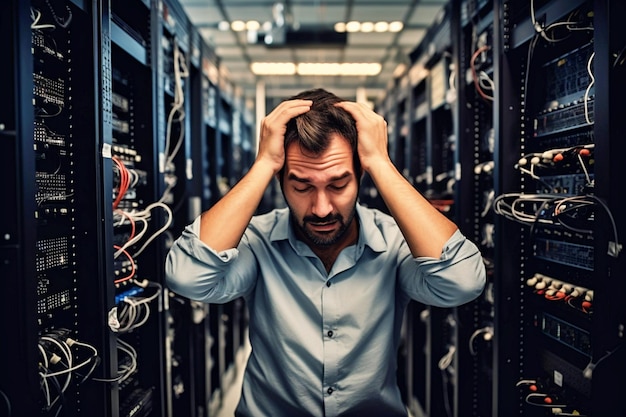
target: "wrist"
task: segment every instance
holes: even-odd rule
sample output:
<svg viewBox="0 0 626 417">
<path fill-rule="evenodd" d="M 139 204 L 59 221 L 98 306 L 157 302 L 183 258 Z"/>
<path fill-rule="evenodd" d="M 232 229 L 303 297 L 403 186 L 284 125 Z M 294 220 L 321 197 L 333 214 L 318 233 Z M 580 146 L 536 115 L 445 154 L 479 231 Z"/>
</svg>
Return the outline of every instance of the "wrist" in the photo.
<svg viewBox="0 0 626 417">
<path fill-rule="evenodd" d="M 250 171 L 254 171 L 254 174 L 264 177 L 272 177 L 280 171 L 282 164 L 278 163 L 270 158 L 257 158 L 250 168 Z"/>
<path fill-rule="evenodd" d="M 385 171 L 391 169 L 395 170 L 396 169 L 389 157 L 378 156 L 378 157 L 369 158 L 365 158 L 361 159 L 361 165 L 364 171 L 371 175 L 369 176 L 374 176 L 380 172 Z"/>
</svg>

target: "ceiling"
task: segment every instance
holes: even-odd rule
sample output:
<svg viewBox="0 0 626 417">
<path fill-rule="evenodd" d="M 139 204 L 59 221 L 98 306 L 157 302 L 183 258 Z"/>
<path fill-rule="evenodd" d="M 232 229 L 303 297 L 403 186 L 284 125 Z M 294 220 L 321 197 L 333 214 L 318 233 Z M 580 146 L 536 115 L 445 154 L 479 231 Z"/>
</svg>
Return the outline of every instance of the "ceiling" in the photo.
<svg viewBox="0 0 626 417">
<path fill-rule="evenodd" d="M 231 0 L 179 0 L 186 13 L 208 44 L 213 46 L 220 61 L 220 69 L 238 88 L 242 88 L 246 97 L 255 97 L 260 87 L 267 97 L 281 99 L 313 87 L 324 87 L 345 98 L 364 97 L 371 101 L 382 97 L 394 78 L 394 72 L 400 64 L 409 64 L 409 54 L 419 43 L 432 23 L 441 16 L 441 9 L 449 0 Z M 381 72 L 374 76 L 279 75 L 261 76 L 253 74 L 250 68 L 251 62 L 381 63 Z M 276 22 L 276 11 L 281 9 L 287 31 L 304 38 L 299 43 L 287 42 L 267 47 L 264 41 L 265 30 L 261 29 L 256 33 L 236 32 L 231 29 L 219 30 L 220 22 L 239 20 L 243 21 Z M 403 29 L 398 32 L 346 32 L 340 44 L 312 41 L 322 31 L 324 36 L 335 34 L 333 27 L 335 23 L 348 21 L 371 22 L 403 22 Z"/>
</svg>

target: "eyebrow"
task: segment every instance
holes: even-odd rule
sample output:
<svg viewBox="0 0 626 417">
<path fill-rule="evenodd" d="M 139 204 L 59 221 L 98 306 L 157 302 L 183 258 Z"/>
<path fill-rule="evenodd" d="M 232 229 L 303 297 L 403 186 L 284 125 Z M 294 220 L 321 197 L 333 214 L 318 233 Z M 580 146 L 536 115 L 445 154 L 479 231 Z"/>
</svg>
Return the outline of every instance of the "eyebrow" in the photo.
<svg viewBox="0 0 626 417">
<path fill-rule="evenodd" d="M 288 175 L 288 179 L 291 180 L 302 183 L 310 183 L 312 179 L 308 178 L 299 177 L 293 173 L 289 173 Z M 350 177 L 352 174 L 348 172 L 343 173 L 343 174 L 331 177 L 329 181 L 330 182 L 334 182 Z"/>
</svg>

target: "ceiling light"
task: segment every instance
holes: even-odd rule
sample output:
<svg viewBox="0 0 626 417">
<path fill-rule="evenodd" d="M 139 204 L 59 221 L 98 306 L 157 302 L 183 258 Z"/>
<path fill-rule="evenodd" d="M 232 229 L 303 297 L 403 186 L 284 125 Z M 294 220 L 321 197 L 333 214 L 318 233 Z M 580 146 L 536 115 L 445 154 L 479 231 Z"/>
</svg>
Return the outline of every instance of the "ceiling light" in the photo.
<svg viewBox="0 0 626 417">
<path fill-rule="evenodd" d="M 360 28 L 360 22 L 356 21 L 351 21 L 346 24 L 346 31 L 349 32 L 358 32 Z"/>
<path fill-rule="evenodd" d="M 218 29 L 221 31 L 226 31 L 230 29 L 230 23 L 227 21 L 220 21 L 218 24 Z"/>
<path fill-rule="evenodd" d="M 245 26 L 247 31 L 258 31 L 260 27 L 260 23 L 258 21 L 254 20 L 250 20 L 246 22 Z"/>
<path fill-rule="evenodd" d="M 375 23 L 374 27 L 374 31 L 377 32 L 381 33 L 382 32 L 386 32 L 389 28 L 389 26 L 388 22 L 382 21 L 378 21 L 380 22 Z"/>
<path fill-rule="evenodd" d="M 403 28 L 403 23 L 400 21 L 393 21 L 395 22 L 390 22 L 388 31 L 389 30 L 391 32 L 400 32 Z"/>
<path fill-rule="evenodd" d="M 256 75 L 294 75 L 296 72 L 296 67 L 294 63 L 283 63 L 259 62 L 255 62 L 251 64 L 251 71 Z"/>
<path fill-rule="evenodd" d="M 301 63 L 297 67 L 297 74 L 302 75 L 337 76 L 371 76 L 379 74 L 381 70 L 381 65 L 377 63 Z"/>
<path fill-rule="evenodd" d="M 279 63 L 259 62 L 251 63 L 251 70 L 256 75 L 292 75 L 296 74 L 304 76 L 371 76 L 378 75 L 383 67 L 378 63 L 301 63 L 296 66 L 294 63 L 286 62 Z"/>
<path fill-rule="evenodd" d="M 337 22 L 334 26 L 334 30 L 339 33 L 347 32 L 346 31 L 346 26 L 345 22 Z"/>
<path fill-rule="evenodd" d="M 374 29 L 374 23 L 372 22 L 365 22 L 361 23 L 361 29 L 360 27 L 361 32 L 368 33 L 373 31 Z"/>
<path fill-rule="evenodd" d="M 300 63 L 297 67 L 297 71 L 299 75 L 339 75 L 340 71 L 340 63 Z"/>
<path fill-rule="evenodd" d="M 341 33 L 344 32 L 362 32 L 367 33 L 375 31 L 379 33 L 386 32 L 400 32 L 403 28 L 403 22 L 399 21 L 388 22 L 384 21 L 380 21 L 375 23 L 367 21 L 365 22 L 351 21 L 349 22 L 337 22 L 334 26 L 334 30 Z"/>
<path fill-rule="evenodd" d="M 240 20 L 235 20 L 231 22 L 231 29 L 236 32 L 240 32 L 245 30 L 246 26 L 246 24 L 244 21 Z"/>
</svg>

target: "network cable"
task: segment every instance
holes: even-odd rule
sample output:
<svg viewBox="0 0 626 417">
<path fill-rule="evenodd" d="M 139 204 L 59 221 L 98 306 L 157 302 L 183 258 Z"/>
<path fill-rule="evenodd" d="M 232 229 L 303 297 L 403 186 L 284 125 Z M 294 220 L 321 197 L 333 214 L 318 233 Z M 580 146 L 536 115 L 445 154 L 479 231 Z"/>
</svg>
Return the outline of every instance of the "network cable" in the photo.
<svg viewBox="0 0 626 417">
<path fill-rule="evenodd" d="M 40 384 L 45 400 L 45 410 L 50 411 L 57 405 L 56 416 L 60 413 L 64 400 L 64 394 L 71 382 L 73 374 L 79 375 L 78 371 L 89 366 L 88 370 L 78 383 L 80 384 L 87 380 L 99 363 L 99 358 L 97 349 L 91 345 L 71 338 L 68 331 L 64 329 L 49 331 L 39 338 L 38 347 L 40 355 L 39 368 Z M 79 350 L 86 350 L 90 353 L 79 362 L 74 363 L 74 356 L 84 356 Z M 76 346 L 76 352 L 71 351 Z"/>
<path fill-rule="evenodd" d="M 151 287 L 156 290 L 150 295 L 146 296 L 127 296 L 123 298 L 119 305 L 114 307 L 109 313 L 109 326 L 111 330 L 117 333 L 127 333 L 145 324 L 149 319 L 151 312 L 150 303 L 161 295 L 162 291 L 162 286 L 158 283 L 145 280 L 141 281 L 133 280 L 133 283 L 143 288 Z"/>
</svg>

